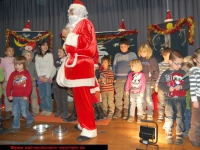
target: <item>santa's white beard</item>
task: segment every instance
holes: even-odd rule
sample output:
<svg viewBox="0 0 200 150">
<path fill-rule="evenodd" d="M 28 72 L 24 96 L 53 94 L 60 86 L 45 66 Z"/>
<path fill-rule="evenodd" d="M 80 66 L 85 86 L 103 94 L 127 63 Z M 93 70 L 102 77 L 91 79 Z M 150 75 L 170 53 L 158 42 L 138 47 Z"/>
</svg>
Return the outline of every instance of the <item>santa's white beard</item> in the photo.
<svg viewBox="0 0 200 150">
<path fill-rule="evenodd" d="M 81 17 L 77 15 L 69 15 L 69 22 L 66 26 L 66 28 L 69 27 L 71 32 L 72 30 L 73 32 L 73 30 L 78 22 L 80 21 L 82 17 Z"/>
</svg>

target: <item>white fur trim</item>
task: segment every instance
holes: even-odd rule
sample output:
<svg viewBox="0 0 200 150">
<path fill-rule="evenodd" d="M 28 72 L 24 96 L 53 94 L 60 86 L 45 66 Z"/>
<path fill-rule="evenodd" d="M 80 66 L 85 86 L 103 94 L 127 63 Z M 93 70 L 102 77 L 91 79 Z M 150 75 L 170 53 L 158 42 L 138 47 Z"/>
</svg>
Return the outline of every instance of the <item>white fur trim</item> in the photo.
<svg viewBox="0 0 200 150">
<path fill-rule="evenodd" d="M 64 45 L 69 45 L 75 47 L 77 47 L 78 37 L 80 35 L 78 35 L 74 33 L 69 33 L 64 43 Z"/>
<path fill-rule="evenodd" d="M 173 19 L 167 19 L 163 22 L 168 22 L 173 21 Z"/>
<path fill-rule="evenodd" d="M 86 11 L 86 7 L 84 5 L 78 4 L 71 4 L 69 8 L 70 11 L 70 9 L 79 8 L 84 8 Z"/>
<path fill-rule="evenodd" d="M 96 68 L 99 68 L 98 64 L 94 64 L 95 69 Z"/>
<path fill-rule="evenodd" d="M 100 88 L 98 87 L 94 87 L 96 88 L 91 88 L 90 91 L 90 93 L 95 93 L 96 91 L 100 91 Z"/>
<path fill-rule="evenodd" d="M 127 31 L 124 29 L 118 29 L 118 31 Z"/>
<path fill-rule="evenodd" d="M 23 31 L 32 31 L 28 28 L 24 28 Z"/>
<path fill-rule="evenodd" d="M 95 82 L 95 78 L 80 79 L 72 80 L 71 80 L 64 78 L 65 79 L 61 79 L 63 80 L 61 81 L 64 86 L 69 87 L 73 87 L 88 86 L 94 86 Z"/>
<path fill-rule="evenodd" d="M 79 135 L 85 136 L 91 138 L 93 138 L 97 136 L 97 129 L 92 130 L 88 130 L 85 128 L 83 128 L 81 134 Z"/>
<path fill-rule="evenodd" d="M 77 62 L 77 59 L 78 55 L 79 54 L 75 53 L 75 56 L 72 64 L 70 65 L 68 65 L 68 63 L 70 59 L 69 60 L 70 56 L 70 53 L 68 53 L 67 58 L 68 58 L 66 62 L 65 61 L 65 65 L 67 68 L 71 68 L 75 66 Z"/>
<path fill-rule="evenodd" d="M 84 129 L 80 126 L 80 125 L 79 123 L 78 125 L 77 125 L 80 130 Z M 75 108 L 74 107 L 74 109 L 75 109 Z"/>
</svg>

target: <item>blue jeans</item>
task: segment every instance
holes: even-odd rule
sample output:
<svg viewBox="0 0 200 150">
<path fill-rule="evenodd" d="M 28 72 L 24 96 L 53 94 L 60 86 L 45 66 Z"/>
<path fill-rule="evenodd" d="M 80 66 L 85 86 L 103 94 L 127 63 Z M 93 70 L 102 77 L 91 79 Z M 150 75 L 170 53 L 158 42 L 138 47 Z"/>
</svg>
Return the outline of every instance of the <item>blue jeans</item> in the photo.
<svg viewBox="0 0 200 150">
<path fill-rule="evenodd" d="M 30 113 L 28 109 L 29 107 L 29 100 L 24 100 L 23 97 L 14 97 L 13 100 L 12 111 L 12 115 L 14 116 L 12 124 L 12 128 L 19 129 L 20 127 L 20 118 L 21 114 L 23 118 L 24 117 L 26 119 L 26 123 L 28 124 L 33 122 L 34 121 L 33 117 Z"/>
<path fill-rule="evenodd" d="M 191 110 L 189 109 L 185 109 L 184 114 L 184 120 L 185 130 L 188 131 L 189 131 L 190 127 L 191 115 Z"/>
<path fill-rule="evenodd" d="M 49 82 L 45 82 L 41 84 L 38 84 L 39 93 L 41 101 L 40 104 L 40 108 L 43 110 L 41 111 L 45 111 L 52 112 L 53 110 L 52 102 L 51 91 L 51 83 Z"/>
<path fill-rule="evenodd" d="M 152 92 L 151 83 L 146 83 L 145 94 L 144 92 L 143 101 L 143 109 L 147 114 L 148 115 L 153 116 L 154 105 L 152 99 Z"/>
<path fill-rule="evenodd" d="M 174 121 L 176 118 L 176 133 L 180 133 L 184 132 L 185 128 L 184 127 L 183 118 L 184 112 L 185 100 L 175 99 L 168 99 L 164 101 L 166 102 L 165 109 L 165 122 L 163 128 L 167 132 L 169 132 L 173 130 Z"/>
</svg>

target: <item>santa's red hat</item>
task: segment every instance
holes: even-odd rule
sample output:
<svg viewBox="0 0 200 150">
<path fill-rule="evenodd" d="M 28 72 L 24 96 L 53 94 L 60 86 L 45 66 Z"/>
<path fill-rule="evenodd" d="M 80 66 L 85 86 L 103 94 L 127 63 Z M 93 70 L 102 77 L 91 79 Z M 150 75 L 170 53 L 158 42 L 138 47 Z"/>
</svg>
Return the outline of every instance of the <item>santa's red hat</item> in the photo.
<svg viewBox="0 0 200 150">
<path fill-rule="evenodd" d="M 165 21 L 166 22 L 174 21 L 173 20 L 171 16 L 170 11 L 170 10 L 167 10 L 167 15 Z"/>
<path fill-rule="evenodd" d="M 125 26 L 123 18 L 120 25 L 120 29 L 117 30 L 119 31 L 126 31 Z"/>
<path fill-rule="evenodd" d="M 28 20 L 27 24 L 24 26 L 23 31 L 31 31 L 31 30 L 30 27 L 31 29 L 30 24 L 30 20 Z"/>
<path fill-rule="evenodd" d="M 73 4 L 70 5 L 69 10 L 72 9 L 78 8 L 82 8 L 86 10 L 86 8 L 83 3 L 79 0 L 74 0 Z"/>
<path fill-rule="evenodd" d="M 35 49 L 36 43 L 37 42 L 30 42 L 26 44 L 25 49 L 26 50 L 33 51 Z"/>
</svg>

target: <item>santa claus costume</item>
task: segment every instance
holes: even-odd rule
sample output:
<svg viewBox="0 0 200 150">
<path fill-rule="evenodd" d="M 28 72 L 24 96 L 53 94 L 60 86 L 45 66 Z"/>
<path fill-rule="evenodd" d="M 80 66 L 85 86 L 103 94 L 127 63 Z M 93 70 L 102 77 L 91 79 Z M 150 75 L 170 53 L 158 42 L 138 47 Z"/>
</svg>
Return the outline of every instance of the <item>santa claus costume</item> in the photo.
<svg viewBox="0 0 200 150">
<path fill-rule="evenodd" d="M 91 96 L 90 91 L 90 87 L 95 85 L 94 64 L 93 59 L 97 50 L 96 36 L 95 31 L 93 25 L 87 18 L 87 11 L 85 7 L 81 1 L 75 0 L 75 2 L 69 6 L 69 24 L 66 26 L 70 28 L 70 32 L 67 36 L 63 46 L 65 49 L 67 54 L 67 58 L 64 64 L 64 79 L 62 79 L 62 84 L 67 87 L 71 87 L 73 90 L 73 95 L 77 113 L 79 124 L 75 128 L 83 131 L 77 139 L 77 141 L 84 141 L 97 136 L 97 131 L 94 118 L 94 110 L 92 104 Z"/>
</svg>

